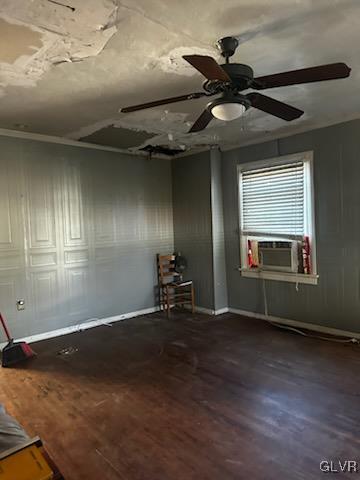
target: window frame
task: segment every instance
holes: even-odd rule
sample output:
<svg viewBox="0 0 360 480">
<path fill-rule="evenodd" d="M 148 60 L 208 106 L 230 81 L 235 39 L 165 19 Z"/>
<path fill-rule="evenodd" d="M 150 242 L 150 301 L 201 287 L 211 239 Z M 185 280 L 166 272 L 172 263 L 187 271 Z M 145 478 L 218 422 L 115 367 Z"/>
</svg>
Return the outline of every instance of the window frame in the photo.
<svg viewBox="0 0 360 480">
<path fill-rule="evenodd" d="M 314 182 L 313 165 L 313 151 L 306 151 L 293 154 L 269 158 L 258 161 L 237 164 L 237 170 L 239 230 L 240 264 L 239 271 L 243 277 L 264 279 L 317 285 L 318 281 L 316 253 L 315 210 Z M 304 229 L 310 240 L 311 250 L 310 258 L 312 269 L 312 273 L 308 274 L 284 272 L 273 270 L 264 270 L 250 269 L 247 265 L 247 254 L 248 250 L 247 243 L 248 238 L 291 239 L 296 239 L 295 235 L 287 235 L 277 234 L 272 236 L 252 235 L 243 232 L 242 205 L 242 173 L 251 170 L 280 166 L 299 162 L 304 162 Z"/>
</svg>

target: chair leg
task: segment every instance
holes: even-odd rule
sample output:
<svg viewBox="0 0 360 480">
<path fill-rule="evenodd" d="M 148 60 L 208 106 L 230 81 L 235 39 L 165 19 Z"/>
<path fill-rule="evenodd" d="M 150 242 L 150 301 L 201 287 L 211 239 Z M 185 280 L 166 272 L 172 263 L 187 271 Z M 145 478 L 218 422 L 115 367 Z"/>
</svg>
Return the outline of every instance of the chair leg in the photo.
<svg viewBox="0 0 360 480">
<path fill-rule="evenodd" d="M 163 311 L 164 309 L 164 295 L 163 290 L 160 286 L 159 288 L 159 303 L 160 311 Z"/>
<path fill-rule="evenodd" d="M 192 314 L 196 313 L 195 312 L 195 297 L 194 288 L 195 287 L 191 286 L 191 300 L 192 310 Z"/>
<path fill-rule="evenodd" d="M 167 316 L 169 319 L 170 315 L 170 303 L 169 288 L 170 287 L 166 286 L 166 298 L 167 312 Z"/>
</svg>

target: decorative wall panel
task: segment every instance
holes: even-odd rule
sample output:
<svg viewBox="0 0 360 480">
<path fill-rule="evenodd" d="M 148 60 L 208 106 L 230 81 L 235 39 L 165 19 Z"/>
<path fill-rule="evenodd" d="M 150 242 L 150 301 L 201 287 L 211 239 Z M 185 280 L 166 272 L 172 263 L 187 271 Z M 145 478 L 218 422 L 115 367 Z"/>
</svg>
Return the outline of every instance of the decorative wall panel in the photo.
<svg viewBox="0 0 360 480">
<path fill-rule="evenodd" d="M 64 166 L 64 179 L 62 195 L 63 199 L 64 217 L 64 246 L 69 247 L 79 245 L 86 245 L 87 241 L 86 238 L 84 224 L 82 187 L 81 176 L 81 168 L 80 164 L 73 162 L 67 162 Z"/>
<path fill-rule="evenodd" d="M 53 173 L 52 164 L 45 161 L 41 161 L 37 160 L 26 166 L 27 200 L 27 220 L 29 243 L 29 248 L 34 249 L 40 249 L 56 247 L 55 226 L 54 194 Z"/>
<path fill-rule="evenodd" d="M 59 310 L 59 294 L 60 292 L 57 271 L 55 270 L 46 271 L 40 270 L 31 273 L 32 301 L 33 303 L 35 313 L 39 321 L 50 321 L 58 316 Z"/>
<path fill-rule="evenodd" d="M 18 196 L 19 195 L 17 178 L 12 175 L 11 168 L 11 159 L 5 158 L 2 163 L 1 167 L 0 184 L 0 251 L 5 250 L 13 250 L 18 248 L 19 232 L 19 212 L 20 204 Z"/>
<path fill-rule="evenodd" d="M 155 255 L 158 251 L 173 251 L 172 207 L 170 162 L 166 160 L 150 160 L 130 156 L 4 137 L 0 137 L 0 309 L 7 316 L 11 328 L 18 337 L 49 331 L 97 317 L 106 317 L 153 306 L 155 301 L 149 294 L 156 282 Z M 160 212 L 158 228 L 144 230 L 138 221 L 147 225 L 154 215 L 154 211 Z M 143 202 L 145 196 L 151 198 L 151 219 L 146 218 Z M 25 299 L 25 311 L 17 311 L 15 302 L 20 299 Z M 153 185 L 157 176 L 163 188 L 154 190 Z M 135 297 L 133 293 L 135 280 L 140 275 Z M 132 213 L 140 211 L 142 216 L 137 220 Z M 141 256 L 141 267 L 136 267 Z"/>
<path fill-rule="evenodd" d="M 89 272 L 87 267 L 78 267 L 74 268 L 70 268 L 66 269 L 66 277 L 67 297 L 69 306 L 68 313 L 69 315 L 78 317 L 86 314 L 89 310 L 89 306 L 91 302 L 89 298 Z"/>
</svg>

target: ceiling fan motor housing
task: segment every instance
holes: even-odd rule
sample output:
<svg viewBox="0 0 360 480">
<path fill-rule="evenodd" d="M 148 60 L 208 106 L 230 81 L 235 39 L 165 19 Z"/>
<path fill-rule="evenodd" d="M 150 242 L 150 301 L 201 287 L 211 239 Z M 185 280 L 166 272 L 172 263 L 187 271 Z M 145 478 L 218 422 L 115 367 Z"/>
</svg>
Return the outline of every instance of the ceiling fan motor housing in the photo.
<svg viewBox="0 0 360 480">
<path fill-rule="evenodd" d="M 243 64 L 228 63 L 221 65 L 222 69 L 227 73 L 231 80 L 231 84 L 222 81 L 216 80 L 208 80 L 204 82 L 203 87 L 205 90 L 211 94 L 215 94 L 231 89 L 231 90 L 240 91 L 250 88 L 253 82 L 254 76 L 252 68 L 250 66 Z"/>
<path fill-rule="evenodd" d="M 240 91 L 249 88 L 252 82 L 253 82 L 254 76 L 252 68 L 248 65 L 242 64 L 228 63 L 230 64 L 225 64 L 221 65 L 222 69 L 228 74 L 232 81 L 232 83 L 236 89 Z"/>
</svg>

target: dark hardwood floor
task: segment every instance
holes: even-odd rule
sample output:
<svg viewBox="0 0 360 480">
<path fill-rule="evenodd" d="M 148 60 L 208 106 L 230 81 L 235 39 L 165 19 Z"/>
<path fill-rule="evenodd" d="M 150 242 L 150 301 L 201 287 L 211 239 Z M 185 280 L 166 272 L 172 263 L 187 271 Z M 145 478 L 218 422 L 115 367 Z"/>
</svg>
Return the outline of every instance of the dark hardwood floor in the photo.
<svg viewBox="0 0 360 480">
<path fill-rule="evenodd" d="M 272 327 L 264 322 L 228 314 L 215 318 L 198 314 L 177 313 L 168 321 L 163 314 L 155 314 L 46 341 L 32 345 L 39 357 L 26 367 L 0 371 L 0 401 L 22 424 L 30 435 L 40 435 L 67 480 L 216 480 L 241 479 L 288 480 L 325 478 L 318 466 L 322 460 L 360 460 L 360 348 L 355 345 L 345 345 L 307 338 Z M 75 347 L 72 353 L 63 356 L 57 353 L 66 347 Z M 357 478 L 352 473 L 340 473 L 339 478 Z"/>
</svg>

